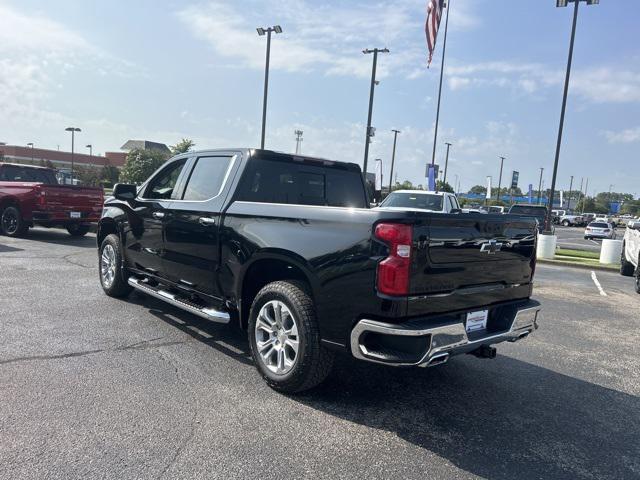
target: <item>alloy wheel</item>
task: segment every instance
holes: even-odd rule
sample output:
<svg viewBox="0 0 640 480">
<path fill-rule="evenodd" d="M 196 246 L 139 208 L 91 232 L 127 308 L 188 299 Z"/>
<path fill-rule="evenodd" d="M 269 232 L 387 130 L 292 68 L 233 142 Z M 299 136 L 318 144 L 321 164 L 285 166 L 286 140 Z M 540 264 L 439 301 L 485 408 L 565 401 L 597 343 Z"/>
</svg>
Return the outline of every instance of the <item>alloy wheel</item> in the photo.
<svg viewBox="0 0 640 480">
<path fill-rule="evenodd" d="M 284 375 L 291 371 L 296 362 L 299 348 L 298 327 L 294 315 L 283 301 L 273 300 L 264 304 L 260 310 L 256 321 L 254 334 L 259 357 L 263 364 L 273 373 L 280 375 Z"/>
<path fill-rule="evenodd" d="M 2 228 L 5 233 L 10 235 L 16 233 L 18 226 L 18 219 L 14 211 L 10 210 L 4 212 L 2 216 Z"/>
<path fill-rule="evenodd" d="M 106 288 L 110 288 L 113 283 L 116 273 L 116 257 L 115 250 L 112 245 L 108 244 L 104 247 L 102 252 L 100 266 L 101 279 L 103 284 Z"/>
</svg>

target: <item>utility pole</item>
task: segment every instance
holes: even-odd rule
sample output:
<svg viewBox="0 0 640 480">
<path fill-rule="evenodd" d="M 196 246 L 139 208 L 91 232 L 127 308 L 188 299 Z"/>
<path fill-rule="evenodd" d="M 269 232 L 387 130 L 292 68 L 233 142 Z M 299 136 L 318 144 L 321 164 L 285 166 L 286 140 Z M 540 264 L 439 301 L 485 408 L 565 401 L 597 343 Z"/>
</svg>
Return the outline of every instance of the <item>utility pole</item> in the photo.
<svg viewBox="0 0 640 480">
<path fill-rule="evenodd" d="M 85 146 L 89 149 L 90 163 L 90 168 L 93 169 L 92 154 L 92 144 L 89 144 Z"/>
<path fill-rule="evenodd" d="M 27 142 L 27 146 L 29 146 L 31 150 L 31 162 L 33 165 L 34 161 L 34 144 L 33 142 L 29 142 L 28 144 Z"/>
<path fill-rule="evenodd" d="M 394 133 L 394 138 L 392 154 L 392 158 L 390 174 L 389 179 L 389 192 L 387 193 L 391 193 L 392 189 L 393 174 L 395 159 L 397 136 L 401 132 L 398 130 L 392 129 L 394 130 L 390 130 Z"/>
<path fill-rule="evenodd" d="M 579 205 L 582 198 L 582 192 L 584 181 L 584 177 L 581 177 L 581 181 L 580 188 L 579 192 L 578 201 L 576 205 L 576 209 L 578 209 Z"/>
<path fill-rule="evenodd" d="M 570 186 L 567 198 L 567 210 L 570 210 L 571 201 L 572 189 L 573 181 L 574 177 L 573 174 L 570 178 Z"/>
<path fill-rule="evenodd" d="M 555 192 L 558 165 L 561 146 L 568 91 L 571 69 L 576 29 L 579 5 L 581 0 L 556 0 L 556 7 L 566 7 L 569 1 L 574 2 L 574 9 L 569 51 L 565 79 L 557 141 L 550 194 L 550 200 L 545 219 L 545 233 L 551 233 L 551 217 L 553 205 L 553 199 Z M 600 0 L 586 0 L 587 5 L 597 4 Z"/>
<path fill-rule="evenodd" d="M 444 174 L 443 183 L 444 184 L 446 184 L 447 176 L 448 163 L 449 153 L 450 147 L 452 144 L 448 142 L 445 142 L 445 145 L 447 145 Z"/>
<path fill-rule="evenodd" d="M 303 140 L 302 138 L 303 132 L 302 130 L 295 130 L 294 132 L 296 136 L 296 149 L 295 151 L 296 155 L 300 154 L 301 152 L 301 145 L 300 145 Z"/>
<path fill-rule="evenodd" d="M 589 178 L 586 179 L 586 184 L 584 192 L 584 197 L 586 201 L 586 197 L 588 197 L 588 192 Z M 585 206 L 585 202 L 583 200 L 582 206 L 581 213 L 584 213 Z"/>
<path fill-rule="evenodd" d="M 263 36 L 267 34 L 266 60 L 265 63 L 265 77 L 264 84 L 263 105 L 262 124 L 261 137 L 261 149 L 264 149 L 265 143 L 266 114 L 267 110 L 267 105 L 268 85 L 269 75 L 270 53 L 271 35 L 273 31 L 277 34 L 282 33 L 282 28 L 278 25 L 266 28 L 257 28 L 258 36 Z"/>
<path fill-rule="evenodd" d="M 374 95 L 374 92 L 376 84 L 376 74 L 378 53 L 389 53 L 388 48 L 379 49 L 378 47 L 373 49 L 367 49 L 363 50 L 363 54 L 369 54 L 373 53 L 372 71 L 370 87 L 370 94 L 368 111 L 368 115 L 365 147 L 363 167 L 363 173 L 366 180 L 367 168 L 368 164 L 369 146 L 371 139 L 374 135 L 374 130 L 371 126 Z"/>
<path fill-rule="evenodd" d="M 539 205 L 541 201 L 541 195 L 542 183 L 542 179 L 544 168 L 542 167 L 540 167 L 540 177 L 539 182 L 538 195 L 537 204 Z"/>
<path fill-rule="evenodd" d="M 497 202 L 498 201 L 500 201 L 501 189 L 501 182 L 503 170 L 503 164 L 506 157 L 500 156 L 499 157 L 501 160 L 500 172 L 499 177 L 499 182 L 498 189 L 496 197 Z"/>
</svg>

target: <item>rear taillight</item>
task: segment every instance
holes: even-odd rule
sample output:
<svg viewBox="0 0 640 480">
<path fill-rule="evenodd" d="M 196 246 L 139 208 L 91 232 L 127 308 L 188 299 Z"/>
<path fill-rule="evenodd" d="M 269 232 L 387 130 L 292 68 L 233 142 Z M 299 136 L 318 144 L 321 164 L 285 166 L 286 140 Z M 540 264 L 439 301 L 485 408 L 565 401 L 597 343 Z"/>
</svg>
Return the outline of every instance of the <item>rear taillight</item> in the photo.
<svg viewBox="0 0 640 480">
<path fill-rule="evenodd" d="M 396 223 L 381 223 L 376 226 L 375 233 L 376 238 L 386 243 L 389 247 L 389 255 L 382 261 L 378 264 L 377 279 L 377 288 L 379 292 L 388 295 L 396 296 L 407 295 L 409 292 L 409 280 L 413 229 L 411 225 L 400 224 Z"/>
<path fill-rule="evenodd" d="M 41 189 L 41 187 L 36 185 L 35 189 L 35 193 L 37 197 L 37 202 L 40 207 L 44 207 L 46 202 L 45 195 L 45 191 Z"/>
</svg>

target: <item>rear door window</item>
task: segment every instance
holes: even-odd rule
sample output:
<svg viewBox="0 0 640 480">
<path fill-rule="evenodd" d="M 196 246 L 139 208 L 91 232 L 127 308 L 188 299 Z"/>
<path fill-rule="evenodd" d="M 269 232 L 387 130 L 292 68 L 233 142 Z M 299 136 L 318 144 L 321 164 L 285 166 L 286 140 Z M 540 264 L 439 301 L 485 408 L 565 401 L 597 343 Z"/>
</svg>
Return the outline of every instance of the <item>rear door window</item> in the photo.
<svg viewBox="0 0 640 480">
<path fill-rule="evenodd" d="M 222 188 L 224 180 L 231 165 L 231 156 L 211 156 L 209 157 L 200 157 L 197 159 L 186 186 L 182 199 L 190 201 L 201 201 L 208 200 L 217 196 L 220 192 Z"/>
</svg>

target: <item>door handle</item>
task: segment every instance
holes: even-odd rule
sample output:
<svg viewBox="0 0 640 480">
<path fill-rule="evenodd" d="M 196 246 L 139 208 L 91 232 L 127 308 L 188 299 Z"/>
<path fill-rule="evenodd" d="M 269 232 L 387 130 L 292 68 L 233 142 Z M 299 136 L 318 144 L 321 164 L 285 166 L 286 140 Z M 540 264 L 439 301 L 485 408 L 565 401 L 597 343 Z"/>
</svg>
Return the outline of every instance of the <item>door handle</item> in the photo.
<svg viewBox="0 0 640 480">
<path fill-rule="evenodd" d="M 157 219 L 161 219 L 165 217 L 165 213 L 158 211 L 156 211 L 152 213 L 152 216 Z"/>
<path fill-rule="evenodd" d="M 204 226 L 211 226 L 215 225 L 216 221 L 215 218 L 205 217 L 200 217 L 199 219 L 199 223 Z"/>
</svg>

